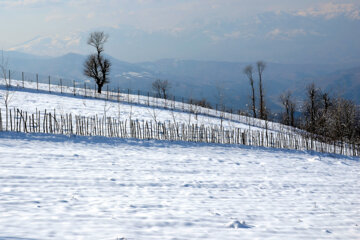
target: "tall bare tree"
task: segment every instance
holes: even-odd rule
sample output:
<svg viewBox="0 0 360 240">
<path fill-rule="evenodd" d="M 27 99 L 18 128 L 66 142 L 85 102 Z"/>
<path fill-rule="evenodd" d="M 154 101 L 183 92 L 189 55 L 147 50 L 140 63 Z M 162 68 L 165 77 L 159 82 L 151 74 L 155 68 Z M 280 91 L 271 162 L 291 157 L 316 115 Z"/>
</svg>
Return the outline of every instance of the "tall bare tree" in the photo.
<svg viewBox="0 0 360 240">
<path fill-rule="evenodd" d="M 316 87 L 314 83 L 310 83 L 306 88 L 306 92 L 307 98 L 304 103 L 303 114 L 305 118 L 305 129 L 310 132 L 325 136 L 328 130 L 327 128 L 329 119 L 328 119 L 331 114 L 329 111 L 331 104 L 331 100 L 328 94 L 323 92 L 320 88 Z"/>
<path fill-rule="evenodd" d="M 9 109 L 9 105 L 13 96 L 14 92 L 12 91 L 10 91 L 11 83 L 10 76 L 9 63 L 8 58 L 5 58 L 4 56 L 3 49 L 1 52 L 0 71 L 0 77 L 2 77 L 4 79 L 5 83 L 5 92 L 1 95 L 3 96 L 0 95 L 4 102 L 6 114 L 6 130 L 8 130 L 8 121 Z"/>
<path fill-rule="evenodd" d="M 255 93 L 254 82 L 253 73 L 253 69 L 252 65 L 249 65 L 244 68 L 244 73 L 248 78 L 250 83 L 251 89 L 251 107 L 250 107 L 253 113 L 253 117 L 256 118 L 256 104 Z"/>
<path fill-rule="evenodd" d="M 0 77 L 2 77 L 4 79 L 6 87 L 9 87 L 10 83 L 10 79 L 9 81 L 8 76 L 9 78 L 8 74 L 9 68 L 8 70 L 9 65 L 8 58 L 6 58 L 4 57 L 4 53 L 2 49 L 1 54 L 0 71 Z"/>
<path fill-rule="evenodd" d="M 156 93 L 157 97 L 164 98 L 162 99 L 167 99 L 168 97 L 168 93 L 171 87 L 171 84 L 166 80 L 156 79 L 152 84 L 152 88 L 155 93 Z"/>
<path fill-rule="evenodd" d="M 87 59 L 84 64 L 84 75 L 85 75 L 91 78 L 96 82 L 98 89 L 98 93 L 101 93 L 102 88 L 105 84 L 110 82 L 108 77 L 110 72 L 111 62 L 106 58 L 102 54 L 104 50 L 104 45 L 108 39 L 108 35 L 104 34 L 104 32 L 92 32 L 89 36 L 87 43 L 88 44 L 96 49 L 96 53 L 89 55 Z"/>
<path fill-rule="evenodd" d="M 295 126 L 295 116 L 294 116 L 296 108 L 296 103 L 292 96 L 292 95 L 291 91 L 287 91 L 280 96 L 280 100 L 285 110 L 282 116 L 282 123 L 287 124 L 285 125 Z"/>
<path fill-rule="evenodd" d="M 263 73 L 266 67 L 266 63 L 262 61 L 258 61 L 256 65 L 257 65 L 257 70 L 259 78 L 259 103 L 260 118 L 263 119 L 267 119 L 267 114 L 265 102 L 263 84 Z"/>
</svg>

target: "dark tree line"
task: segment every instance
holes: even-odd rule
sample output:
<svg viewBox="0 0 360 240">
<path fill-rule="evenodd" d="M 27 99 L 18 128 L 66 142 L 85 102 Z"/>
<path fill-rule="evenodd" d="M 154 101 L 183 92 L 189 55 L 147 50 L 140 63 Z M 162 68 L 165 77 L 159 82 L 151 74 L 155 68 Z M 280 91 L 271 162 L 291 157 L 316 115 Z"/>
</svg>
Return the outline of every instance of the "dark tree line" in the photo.
<svg viewBox="0 0 360 240">
<path fill-rule="evenodd" d="M 360 144 L 360 106 L 356 105 L 353 101 L 345 99 L 341 97 L 331 97 L 329 93 L 319 88 L 313 83 L 306 86 L 306 95 L 302 105 L 297 109 L 297 104 L 295 99 L 289 91 L 286 92 L 279 97 L 284 110 L 281 115 L 280 121 L 286 125 L 297 127 L 306 131 L 305 134 L 311 134 L 311 137 L 329 142 L 344 142 L 356 144 Z M 296 109 L 300 115 L 297 119 L 295 115 Z"/>
<path fill-rule="evenodd" d="M 353 101 L 345 99 L 341 97 L 332 97 L 321 89 L 316 87 L 314 83 L 311 84 L 306 87 L 306 98 L 302 110 L 302 115 L 300 123 L 300 127 L 317 136 L 332 141 L 338 141 L 360 144 L 360 108 Z"/>
<path fill-rule="evenodd" d="M 352 101 L 339 97 L 331 97 L 330 94 L 317 87 L 313 83 L 306 86 L 306 97 L 299 107 L 296 100 L 293 96 L 291 91 L 284 92 L 279 98 L 284 110 L 280 116 L 280 122 L 286 125 L 297 127 L 304 130 L 313 137 L 320 138 L 325 141 L 337 141 L 360 144 L 360 107 Z M 267 120 L 270 113 L 266 106 L 263 82 L 263 75 L 266 65 L 263 61 L 258 61 L 255 70 L 252 65 L 246 66 L 243 71 L 248 78 L 251 90 L 250 93 L 250 104 L 249 108 L 253 117 Z M 257 98 L 256 81 L 254 75 L 258 75 L 258 96 Z"/>
</svg>

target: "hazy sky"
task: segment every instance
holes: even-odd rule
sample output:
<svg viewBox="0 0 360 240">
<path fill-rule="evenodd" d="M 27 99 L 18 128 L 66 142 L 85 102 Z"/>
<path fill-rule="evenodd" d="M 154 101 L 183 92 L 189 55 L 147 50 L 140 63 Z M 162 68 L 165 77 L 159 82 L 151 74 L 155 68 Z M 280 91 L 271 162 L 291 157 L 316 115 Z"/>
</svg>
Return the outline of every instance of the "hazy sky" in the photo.
<svg viewBox="0 0 360 240">
<path fill-rule="evenodd" d="M 273 22 L 264 22 L 259 16 L 268 13 L 278 14 L 285 13 L 292 16 L 311 17 L 321 17 L 325 19 L 331 19 L 342 14 L 352 21 L 360 21 L 360 0 L 339 0 L 335 1 L 323 0 L 303 0 L 299 1 L 291 0 L 0 0 L 0 27 L 1 31 L 0 48 L 8 49 L 39 36 L 60 35 L 64 36 L 76 32 L 85 32 L 95 29 L 131 29 L 126 35 L 128 41 L 140 42 L 143 46 L 149 38 L 149 47 L 158 48 L 159 57 L 210 58 L 222 60 L 236 60 L 240 60 L 240 56 L 231 56 L 231 51 L 226 50 L 226 44 L 218 45 L 214 51 L 207 56 L 202 57 L 210 48 L 201 49 L 194 55 L 195 48 L 186 46 L 194 44 L 201 46 L 202 36 L 192 40 L 193 36 L 198 32 L 207 37 L 215 43 L 223 40 L 250 37 L 255 33 L 245 28 L 248 24 L 252 29 L 257 21 L 263 25 L 268 25 L 262 38 L 283 37 L 299 36 L 311 33 L 321 35 L 321 32 L 306 29 L 302 26 L 286 27 L 281 28 Z M 155 59 L 156 54 L 145 51 L 142 57 L 135 53 L 138 57 L 131 56 L 125 49 L 116 49 L 113 41 L 112 46 L 115 56 L 119 56 L 122 50 L 124 60 L 137 61 Z M 150 43 L 156 41 L 165 41 L 164 35 L 172 37 L 171 44 L 174 49 L 179 45 L 179 50 L 167 53 L 161 52 L 161 47 Z M 140 32 L 144 34 L 141 41 L 134 36 Z M 66 46 L 58 53 L 66 52 Z M 162 36 L 161 40 L 157 40 L 156 35 Z M 114 41 L 122 41 L 114 36 Z M 227 55 L 219 54 L 227 51 Z M 75 50 L 69 48 L 69 52 Z M 48 55 L 52 55 L 50 49 Z"/>
</svg>

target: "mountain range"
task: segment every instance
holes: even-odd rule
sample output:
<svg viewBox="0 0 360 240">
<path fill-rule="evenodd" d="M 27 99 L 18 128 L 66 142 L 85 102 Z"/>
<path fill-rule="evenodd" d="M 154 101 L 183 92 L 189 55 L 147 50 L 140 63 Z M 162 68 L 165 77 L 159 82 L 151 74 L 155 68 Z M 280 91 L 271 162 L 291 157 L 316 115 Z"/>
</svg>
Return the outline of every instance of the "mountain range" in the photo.
<svg viewBox="0 0 360 240">
<path fill-rule="evenodd" d="M 145 29 L 127 25 L 114 25 L 113 27 L 95 28 L 64 33 L 49 34 L 36 36 L 23 42 L 15 43 L 7 48 L 7 50 L 17 51 L 46 56 L 60 56 L 70 52 L 82 54 L 88 54 L 92 49 L 86 44 L 89 33 L 95 31 L 103 31 L 110 36 L 104 50 L 116 58 L 132 62 L 150 61 L 167 58 L 226 61 L 239 62 L 256 61 L 260 59 L 270 62 L 279 63 L 289 63 L 296 64 L 300 63 L 313 64 L 323 63 L 330 64 L 350 64 L 354 66 L 360 65 L 360 46 L 357 41 L 360 37 L 360 10 L 356 8 L 345 8 L 340 5 L 332 5 L 325 11 L 315 12 L 311 11 L 305 12 L 265 12 L 252 17 L 234 19 L 225 21 L 195 22 L 189 26 L 175 27 L 170 29 L 156 30 Z"/>
</svg>

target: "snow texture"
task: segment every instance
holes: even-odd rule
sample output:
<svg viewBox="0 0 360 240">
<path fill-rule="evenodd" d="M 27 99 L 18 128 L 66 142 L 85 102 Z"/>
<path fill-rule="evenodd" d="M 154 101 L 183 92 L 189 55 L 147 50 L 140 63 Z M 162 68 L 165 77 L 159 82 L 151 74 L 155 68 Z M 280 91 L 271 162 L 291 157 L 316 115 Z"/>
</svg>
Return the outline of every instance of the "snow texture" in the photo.
<svg viewBox="0 0 360 240">
<path fill-rule="evenodd" d="M 0 140 L 0 239 L 194 239 L 360 239 L 360 198 L 359 177 L 360 167 L 358 159 L 345 157 L 341 158 L 303 152 L 236 146 L 154 141 L 143 141 L 112 139 L 97 137 L 73 137 L 38 134 L 28 134 L 1 132 Z"/>
<path fill-rule="evenodd" d="M 23 240 L 58 239 L 260 239 L 360 239 L 360 194 L 359 179 L 360 167 L 358 158 L 354 158 L 296 151 L 210 144 L 112 139 L 100 137 L 87 137 L 0 132 L 0 239 Z M 125 119 L 172 121 L 210 125 L 222 125 L 226 127 L 237 127 L 255 130 L 259 128 L 248 125 L 240 115 L 237 120 L 223 120 L 219 118 L 147 107 L 80 97 L 73 97 L 46 93 L 46 85 L 39 84 L 40 92 L 32 89 L 11 88 L 9 107 L 20 108 L 31 113 L 37 110 L 54 109 L 59 113 L 72 113 L 86 116 L 103 115 Z M 268 127 L 274 131 L 283 130 L 280 124 L 272 124 Z M 0 99 L 6 95 L 5 87 L 0 86 Z M 259 122 L 252 120 L 253 124 L 259 126 Z M 4 108 L 3 98 L 0 105 Z"/>
</svg>

